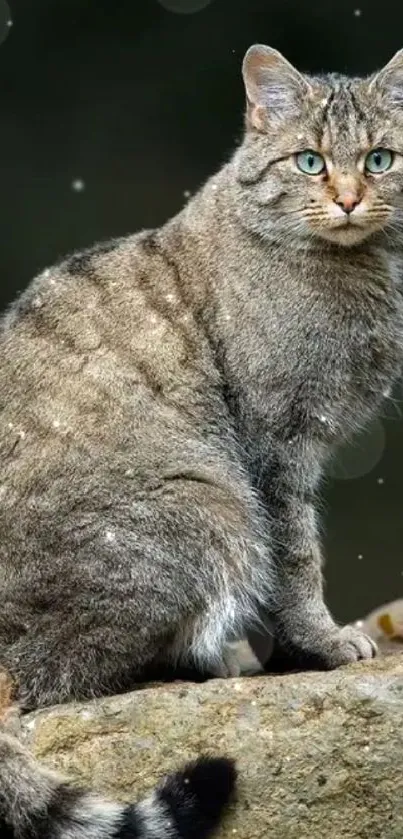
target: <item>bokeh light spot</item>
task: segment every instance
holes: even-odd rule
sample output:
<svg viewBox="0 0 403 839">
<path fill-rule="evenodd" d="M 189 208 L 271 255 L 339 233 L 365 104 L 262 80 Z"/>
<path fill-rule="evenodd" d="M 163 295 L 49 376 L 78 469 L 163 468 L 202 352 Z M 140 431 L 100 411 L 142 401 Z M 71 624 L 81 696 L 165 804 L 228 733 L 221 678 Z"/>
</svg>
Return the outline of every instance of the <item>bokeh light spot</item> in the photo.
<svg viewBox="0 0 403 839">
<path fill-rule="evenodd" d="M 162 7 L 171 12 L 181 14 L 191 14 L 202 10 L 212 3 L 214 0 L 158 0 L 158 1 Z"/>
<path fill-rule="evenodd" d="M 10 8 L 6 0 L 0 0 L 0 44 L 5 40 L 10 32 L 13 23 Z"/>
<path fill-rule="evenodd" d="M 365 431 L 359 434 L 347 445 L 340 447 L 329 467 L 328 472 L 330 477 L 340 480 L 347 480 L 362 477 L 371 472 L 381 459 L 385 448 L 386 439 L 384 427 L 380 420 L 375 420 Z"/>
</svg>

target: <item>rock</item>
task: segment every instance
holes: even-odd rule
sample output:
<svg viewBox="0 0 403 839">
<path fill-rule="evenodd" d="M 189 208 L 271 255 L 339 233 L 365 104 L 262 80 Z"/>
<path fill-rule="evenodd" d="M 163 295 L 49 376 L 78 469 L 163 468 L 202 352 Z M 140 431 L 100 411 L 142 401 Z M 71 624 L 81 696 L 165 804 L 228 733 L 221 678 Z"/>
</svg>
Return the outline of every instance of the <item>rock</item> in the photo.
<svg viewBox="0 0 403 839">
<path fill-rule="evenodd" d="M 61 706 L 27 715 L 19 723 L 21 736 L 41 761 L 114 798 L 130 801 L 149 790 L 157 779 L 177 765 L 205 751 L 228 754 L 237 758 L 240 773 L 238 797 L 220 833 L 221 839 L 269 839 L 400 839 L 403 835 L 403 656 L 398 655 L 349 666 L 330 673 L 295 673 L 291 675 L 208 681 L 202 684 L 179 683 L 151 687 L 128 694 L 83 704 Z"/>
</svg>

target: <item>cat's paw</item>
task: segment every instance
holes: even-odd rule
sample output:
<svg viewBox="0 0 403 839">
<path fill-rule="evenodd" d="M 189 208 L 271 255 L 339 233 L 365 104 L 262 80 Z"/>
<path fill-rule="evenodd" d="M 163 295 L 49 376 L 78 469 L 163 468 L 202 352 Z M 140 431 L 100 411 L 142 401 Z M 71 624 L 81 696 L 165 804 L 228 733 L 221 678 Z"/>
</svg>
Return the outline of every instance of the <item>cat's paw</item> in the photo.
<svg viewBox="0 0 403 839">
<path fill-rule="evenodd" d="M 243 675 L 249 676 L 264 672 L 264 668 L 254 653 L 246 638 L 238 641 L 228 643 L 225 648 L 221 661 L 213 669 L 213 675 L 218 678 L 225 678 L 238 677 Z"/>
<path fill-rule="evenodd" d="M 374 641 L 357 627 L 349 625 L 340 628 L 335 628 L 334 637 L 330 637 L 328 641 L 329 647 L 329 651 L 327 656 L 328 668 L 332 669 L 352 662 L 374 658 L 377 653 L 377 647 Z"/>
<path fill-rule="evenodd" d="M 309 643 L 304 643 L 301 649 L 295 648 L 293 656 L 300 666 L 324 670 L 331 670 L 350 663 L 375 658 L 378 649 L 372 639 L 356 627 L 348 625 L 341 628 L 335 625 L 315 637 L 311 636 Z"/>
</svg>

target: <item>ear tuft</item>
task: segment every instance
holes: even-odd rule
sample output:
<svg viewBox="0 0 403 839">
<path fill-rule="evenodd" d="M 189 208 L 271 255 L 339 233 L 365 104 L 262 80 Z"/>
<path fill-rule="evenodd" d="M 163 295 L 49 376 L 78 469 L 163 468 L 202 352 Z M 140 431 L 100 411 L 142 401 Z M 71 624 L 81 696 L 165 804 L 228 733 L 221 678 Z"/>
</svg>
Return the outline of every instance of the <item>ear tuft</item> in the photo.
<svg viewBox="0 0 403 839">
<path fill-rule="evenodd" d="M 310 93 L 311 88 L 307 80 L 276 50 L 267 46 L 257 44 L 250 47 L 246 53 L 243 62 L 242 70 L 247 100 L 247 119 L 252 128 L 263 130 L 268 121 L 285 119 L 295 116 L 299 113 L 303 99 Z"/>
<path fill-rule="evenodd" d="M 391 59 L 373 78 L 369 86 L 369 90 L 376 88 L 387 95 L 392 105 L 403 106 L 403 49 L 400 49 Z"/>
</svg>

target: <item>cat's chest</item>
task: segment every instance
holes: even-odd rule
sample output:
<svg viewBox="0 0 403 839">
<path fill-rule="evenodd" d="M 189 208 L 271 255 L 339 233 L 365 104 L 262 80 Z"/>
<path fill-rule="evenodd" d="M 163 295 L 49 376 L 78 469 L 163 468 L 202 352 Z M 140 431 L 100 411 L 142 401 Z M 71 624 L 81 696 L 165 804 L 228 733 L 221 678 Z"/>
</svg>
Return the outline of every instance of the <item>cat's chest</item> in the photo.
<svg viewBox="0 0 403 839">
<path fill-rule="evenodd" d="M 372 285 L 359 294 L 321 295 L 301 295 L 298 301 L 286 293 L 268 304 L 260 316 L 250 310 L 249 338 L 239 343 L 237 365 L 237 403 L 240 417 L 248 417 L 250 426 L 287 438 L 306 432 L 325 440 L 334 441 L 342 439 L 376 412 L 399 373 L 403 357 L 403 304 L 401 295 L 394 287 L 382 288 Z"/>
</svg>

